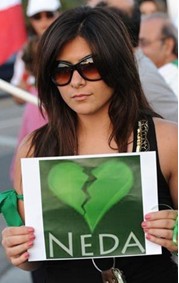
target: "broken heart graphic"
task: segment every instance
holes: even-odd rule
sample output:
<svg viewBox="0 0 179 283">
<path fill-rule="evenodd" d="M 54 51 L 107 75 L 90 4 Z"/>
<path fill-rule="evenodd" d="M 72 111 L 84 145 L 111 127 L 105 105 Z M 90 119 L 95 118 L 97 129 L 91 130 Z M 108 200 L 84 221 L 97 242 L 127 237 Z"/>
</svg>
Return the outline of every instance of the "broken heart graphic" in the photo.
<svg viewBox="0 0 179 283">
<path fill-rule="evenodd" d="M 49 173 L 48 180 L 49 187 L 56 197 L 57 197 L 64 203 L 74 209 L 83 216 L 92 232 L 103 217 L 111 208 L 128 194 L 133 185 L 133 172 L 126 163 L 116 158 L 111 158 L 112 159 L 103 162 L 95 167 L 86 167 L 72 161 L 62 161 L 58 164 L 52 167 Z"/>
</svg>

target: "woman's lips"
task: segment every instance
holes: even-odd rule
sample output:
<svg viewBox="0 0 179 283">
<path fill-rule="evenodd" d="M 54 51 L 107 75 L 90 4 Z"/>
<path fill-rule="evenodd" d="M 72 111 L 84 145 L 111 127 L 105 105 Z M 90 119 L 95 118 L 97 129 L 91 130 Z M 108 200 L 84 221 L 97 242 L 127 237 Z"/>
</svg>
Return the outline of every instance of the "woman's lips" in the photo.
<svg viewBox="0 0 179 283">
<path fill-rule="evenodd" d="M 92 94 L 76 94 L 72 96 L 73 99 L 79 101 L 85 100 Z"/>
</svg>

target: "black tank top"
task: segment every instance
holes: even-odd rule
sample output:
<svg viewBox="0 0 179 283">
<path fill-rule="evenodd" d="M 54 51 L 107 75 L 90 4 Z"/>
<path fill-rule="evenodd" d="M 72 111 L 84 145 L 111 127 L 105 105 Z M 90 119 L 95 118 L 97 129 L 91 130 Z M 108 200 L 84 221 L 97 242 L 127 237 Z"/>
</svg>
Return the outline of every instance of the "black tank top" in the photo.
<svg viewBox="0 0 179 283">
<path fill-rule="evenodd" d="M 174 283 L 178 283 L 177 267 L 176 263 L 172 262 L 171 255 L 166 249 L 163 249 L 162 255 L 146 256 L 120 257 L 116 258 L 116 267 L 122 270 L 125 277 L 126 283 L 160 283 L 158 282 L 166 283 L 170 282 Z M 43 266 L 45 278 L 43 282 L 47 283 L 101 283 L 102 281 L 101 274 L 94 266 L 91 259 L 84 259 L 82 260 L 73 260 L 51 261 L 46 261 Z M 142 151 L 147 150 L 156 151 L 157 163 L 158 187 L 158 192 L 160 209 L 168 209 L 168 206 L 172 208 L 172 201 L 170 195 L 169 188 L 165 179 L 161 171 L 158 154 L 157 144 L 154 123 L 152 118 L 148 118 L 147 125 L 148 125 L 148 129 L 145 135 L 147 141 L 147 145 L 144 141 L 144 148 L 141 148 Z M 95 260 L 96 265 L 102 270 L 106 270 L 113 266 L 113 258 L 101 259 Z M 134 137 L 133 152 L 136 152 L 137 140 L 137 129 L 136 127 Z"/>
<path fill-rule="evenodd" d="M 158 149 L 156 137 L 155 128 L 154 123 L 152 117 L 149 116 L 147 121 L 146 121 L 148 126 L 146 130 L 146 128 L 143 130 L 147 132 L 143 134 L 145 139 L 144 144 L 140 151 L 154 151 L 156 152 L 157 170 L 158 193 L 159 209 L 164 210 L 162 209 L 167 209 L 172 208 L 172 200 L 170 194 L 169 187 L 162 173 L 159 160 Z M 137 130 L 135 130 L 134 135 L 133 152 L 137 151 L 136 150 L 137 144 Z"/>
</svg>

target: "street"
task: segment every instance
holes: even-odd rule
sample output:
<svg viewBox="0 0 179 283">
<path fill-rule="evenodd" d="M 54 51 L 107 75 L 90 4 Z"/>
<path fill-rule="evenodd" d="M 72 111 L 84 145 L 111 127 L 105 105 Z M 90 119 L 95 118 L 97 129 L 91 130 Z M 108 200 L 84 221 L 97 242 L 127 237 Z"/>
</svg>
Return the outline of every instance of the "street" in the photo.
<svg viewBox="0 0 179 283">
<path fill-rule="evenodd" d="M 15 104 L 10 96 L 4 95 L 6 96 L 0 96 L 0 191 L 6 190 L 12 188 L 12 184 L 10 178 L 10 168 L 14 151 L 16 147 L 18 133 L 21 122 L 21 118 L 23 111 L 23 106 L 19 106 Z M 7 261 L 6 256 L 2 247 L 0 243 L 0 282 L 3 283 L 31 283 L 30 273 L 26 272 L 14 267 Z M 0 213 L 0 241 L 1 243 L 1 233 L 2 229 L 6 226 L 5 221 Z"/>
</svg>

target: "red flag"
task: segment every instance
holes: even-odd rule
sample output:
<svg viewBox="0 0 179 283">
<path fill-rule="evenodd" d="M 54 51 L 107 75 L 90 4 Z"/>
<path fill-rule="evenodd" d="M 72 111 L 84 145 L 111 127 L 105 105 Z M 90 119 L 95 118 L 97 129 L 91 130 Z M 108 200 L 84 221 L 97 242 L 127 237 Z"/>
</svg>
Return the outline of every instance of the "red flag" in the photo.
<svg viewBox="0 0 179 283">
<path fill-rule="evenodd" d="M 21 0 L 0 0 L 0 65 L 6 62 L 15 52 L 19 51 L 27 39 L 26 29 L 25 25 L 25 21 L 22 7 L 21 2 Z"/>
</svg>

